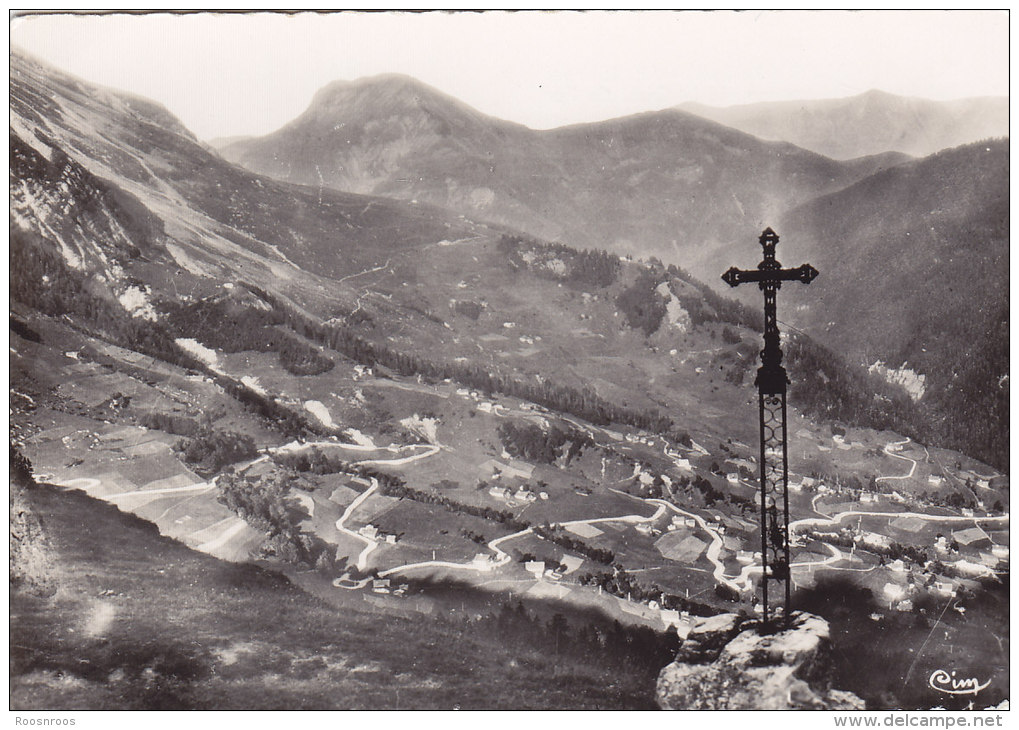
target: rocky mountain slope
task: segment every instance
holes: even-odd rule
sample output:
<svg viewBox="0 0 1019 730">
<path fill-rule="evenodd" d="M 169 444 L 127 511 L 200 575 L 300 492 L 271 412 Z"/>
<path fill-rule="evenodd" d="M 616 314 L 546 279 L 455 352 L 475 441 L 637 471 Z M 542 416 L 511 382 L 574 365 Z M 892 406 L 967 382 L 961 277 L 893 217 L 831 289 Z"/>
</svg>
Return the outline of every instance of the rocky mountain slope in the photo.
<svg viewBox="0 0 1019 730">
<path fill-rule="evenodd" d="M 67 205 L 81 205 L 78 217 L 115 218 L 119 227 L 107 245 L 135 248 L 153 261 L 170 262 L 186 276 L 243 274 L 263 283 L 304 279 L 307 273 L 340 276 L 358 271 L 392 251 L 466 234 L 472 228 L 446 211 L 327 190 L 313 190 L 262 178 L 230 165 L 199 143 L 175 118 L 157 104 L 128 95 L 93 87 L 17 52 L 11 58 L 12 217 L 14 226 L 59 238 L 62 232 L 49 224 L 66 225 Z M 67 243 L 61 254 L 73 268 L 101 273 L 119 293 L 125 288 L 114 267 L 89 265 L 103 260 L 103 254 L 82 249 L 82 240 Z M 57 192 L 47 197 L 38 190 L 41 183 L 50 182 Z M 91 241 L 107 241 L 108 236 L 90 236 Z"/>
<path fill-rule="evenodd" d="M 1008 98 L 1003 97 L 983 97 L 946 101 L 938 101 L 898 96 L 877 90 L 872 90 L 856 96 L 837 99 L 772 102 L 724 107 L 713 107 L 695 103 L 682 104 L 678 108 L 762 138 L 788 142 L 838 160 L 847 160 L 880 153 L 893 152 L 914 156 L 927 156 L 940 150 L 992 137 L 1008 136 L 1009 130 Z"/>
<path fill-rule="evenodd" d="M 1009 141 L 997 140 L 959 147 L 879 173 L 841 191 L 819 197 L 781 217 L 783 258 L 789 261 L 809 260 L 823 272 L 831 272 L 822 285 L 797 294 L 801 304 L 785 318 L 856 360 L 870 365 L 879 361 L 892 370 L 904 368 L 923 376 L 914 392 L 939 428 L 955 445 L 967 444 L 970 453 L 1007 465 L 1008 439 Z"/>
</svg>

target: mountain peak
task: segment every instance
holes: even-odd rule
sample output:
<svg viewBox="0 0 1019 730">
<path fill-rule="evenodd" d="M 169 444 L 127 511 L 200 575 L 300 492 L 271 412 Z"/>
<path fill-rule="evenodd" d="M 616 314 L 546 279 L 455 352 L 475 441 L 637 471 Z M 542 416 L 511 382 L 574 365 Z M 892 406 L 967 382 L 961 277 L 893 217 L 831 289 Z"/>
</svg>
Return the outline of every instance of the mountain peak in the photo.
<svg viewBox="0 0 1019 730">
<path fill-rule="evenodd" d="M 348 110 L 351 106 L 364 107 L 373 112 L 403 110 L 420 108 L 424 105 L 439 105 L 480 116 L 480 113 L 460 101 L 413 77 L 397 73 L 387 73 L 351 80 L 336 80 L 322 87 L 315 95 L 309 107 L 309 111 L 321 108 Z"/>
</svg>

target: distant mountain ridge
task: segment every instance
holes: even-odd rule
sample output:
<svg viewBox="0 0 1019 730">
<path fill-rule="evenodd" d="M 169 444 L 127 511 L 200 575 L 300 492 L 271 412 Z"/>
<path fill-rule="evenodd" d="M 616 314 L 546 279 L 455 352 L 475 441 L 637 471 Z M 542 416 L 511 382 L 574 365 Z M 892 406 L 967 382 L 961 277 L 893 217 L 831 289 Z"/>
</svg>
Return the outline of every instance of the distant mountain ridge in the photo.
<svg viewBox="0 0 1019 730">
<path fill-rule="evenodd" d="M 940 101 L 898 96 L 877 90 L 872 90 L 852 97 L 835 99 L 769 102 L 723 107 L 714 107 L 693 102 L 681 104 L 677 108 L 766 139 L 785 141 L 838 160 L 846 160 L 887 152 L 897 152 L 916 157 L 923 157 L 944 149 L 988 138 L 1009 136 L 1008 97 L 978 97 L 949 101 Z"/>
<path fill-rule="evenodd" d="M 582 248 L 600 248 L 618 253 L 668 258 L 700 275 L 714 272 L 707 265 L 730 241 L 753 239 L 774 215 L 820 192 L 838 189 L 890 163 L 886 157 L 845 165 L 785 143 L 768 142 L 681 111 L 665 110 L 589 124 L 540 131 L 487 116 L 408 76 L 387 75 L 350 82 L 334 82 L 321 90 L 304 113 L 273 134 L 227 145 L 220 150 L 224 157 L 253 171 L 287 181 L 436 204 L 471 217 L 517 228 L 539 237 Z"/>
</svg>

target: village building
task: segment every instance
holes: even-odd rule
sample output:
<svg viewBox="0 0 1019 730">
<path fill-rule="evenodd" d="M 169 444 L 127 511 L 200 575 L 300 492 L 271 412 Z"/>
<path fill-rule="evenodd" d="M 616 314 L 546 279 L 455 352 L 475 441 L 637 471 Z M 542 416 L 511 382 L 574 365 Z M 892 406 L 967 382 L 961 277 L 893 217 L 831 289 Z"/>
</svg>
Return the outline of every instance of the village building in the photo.
<svg viewBox="0 0 1019 730">
<path fill-rule="evenodd" d="M 533 466 L 517 460 L 509 460 L 508 464 L 502 463 L 494 459 L 490 459 L 479 466 L 479 471 L 490 476 L 497 473 L 506 478 L 519 478 L 525 480 L 530 479 L 534 468 Z"/>
<path fill-rule="evenodd" d="M 727 482 L 734 484 L 738 484 L 740 479 L 738 473 L 734 472 L 731 472 L 726 475 Z"/>
<path fill-rule="evenodd" d="M 515 499 L 524 502 L 533 502 L 537 500 L 537 496 L 532 491 L 521 485 L 514 495 Z"/>
<path fill-rule="evenodd" d="M 996 556 L 991 553 L 983 552 L 978 553 L 978 562 L 981 564 L 993 569 L 997 567 L 999 560 Z"/>
<path fill-rule="evenodd" d="M 892 547 L 892 540 L 887 535 L 883 535 L 878 532 L 868 532 L 865 530 L 853 537 L 853 541 L 865 548 L 887 549 Z"/>
<path fill-rule="evenodd" d="M 984 530 L 978 526 L 973 527 L 962 530 L 952 532 L 953 539 L 961 546 L 975 549 L 988 548 L 992 545 L 990 538 Z"/>
<path fill-rule="evenodd" d="M 906 587 L 893 583 L 886 583 L 883 587 L 882 594 L 889 603 L 890 608 L 895 603 L 906 597 Z"/>
<path fill-rule="evenodd" d="M 993 575 L 993 571 L 988 566 L 978 563 L 963 559 L 955 561 L 950 564 L 953 569 L 960 575 L 977 578 L 982 576 Z"/>
<path fill-rule="evenodd" d="M 932 474 L 928 476 L 927 480 L 930 485 L 936 486 L 940 486 L 944 482 L 944 478 L 939 475 Z"/>
<path fill-rule="evenodd" d="M 363 526 L 358 530 L 358 534 L 366 538 L 373 540 L 378 539 L 378 528 L 370 523 Z"/>
<path fill-rule="evenodd" d="M 545 572 L 545 565 L 544 561 L 528 561 L 524 563 L 524 569 L 535 576 L 535 578 L 539 578 L 543 576 Z"/>
<path fill-rule="evenodd" d="M 388 579 L 376 579 L 372 581 L 372 591 L 376 593 L 385 594 L 390 593 L 390 580 Z"/>
<path fill-rule="evenodd" d="M 564 568 L 563 573 L 564 575 L 572 573 L 578 570 L 583 565 L 584 559 L 579 557 L 570 555 L 563 555 L 559 562 Z"/>
</svg>

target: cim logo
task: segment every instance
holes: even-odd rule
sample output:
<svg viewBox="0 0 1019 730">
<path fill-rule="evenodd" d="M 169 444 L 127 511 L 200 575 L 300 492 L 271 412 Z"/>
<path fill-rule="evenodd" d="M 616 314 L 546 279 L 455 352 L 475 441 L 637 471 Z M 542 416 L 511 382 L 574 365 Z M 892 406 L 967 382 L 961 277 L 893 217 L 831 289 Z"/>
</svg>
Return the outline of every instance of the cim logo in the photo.
<svg viewBox="0 0 1019 730">
<path fill-rule="evenodd" d="M 958 679 L 954 670 L 950 673 L 942 669 L 937 669 L 930 676 L 928 682 L 929 686 L 939 692 L 951 695 L 977 694 L 991 684 L 991 679 L 981 685 L 977 678 L 970 678 Z"/>
</svg>

